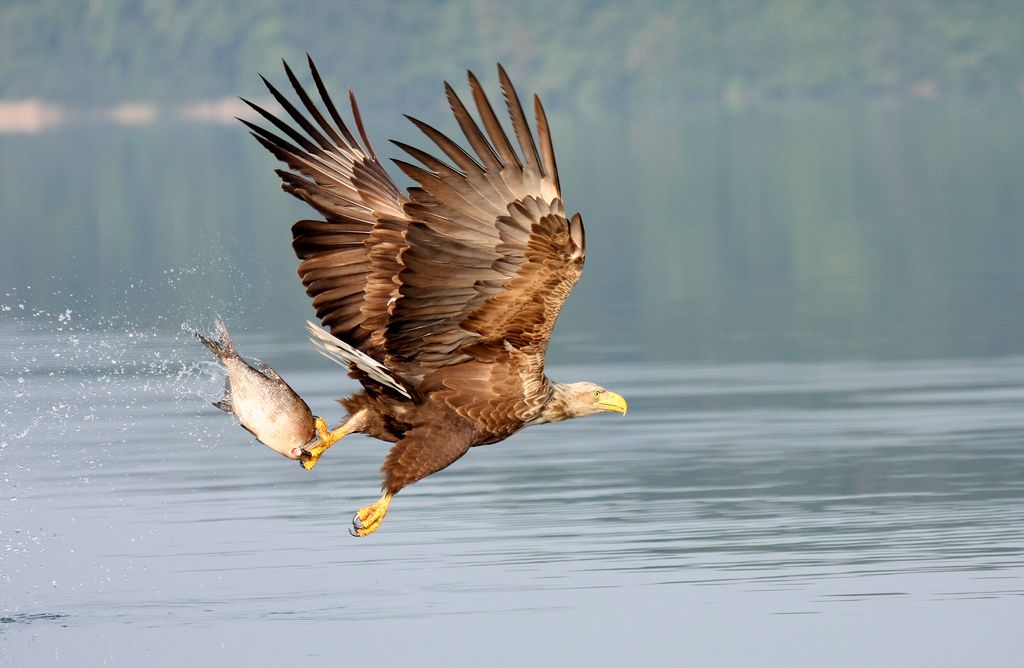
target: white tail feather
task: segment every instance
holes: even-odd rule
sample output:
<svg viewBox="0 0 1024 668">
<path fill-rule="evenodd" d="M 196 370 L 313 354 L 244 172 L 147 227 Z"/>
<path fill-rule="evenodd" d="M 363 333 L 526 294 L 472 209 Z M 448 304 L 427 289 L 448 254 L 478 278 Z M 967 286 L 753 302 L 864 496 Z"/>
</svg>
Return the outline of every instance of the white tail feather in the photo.
<svg viewBox="0 0 1024 668">
<path fill-rule="evenodd" d="M 309 333 L 311 342 L 318 352 L 347 368 L 349 364 L 353 364 L 375 381 L 393 389 L 408 398 L 412 398 L 407 390 L 392 376 L 390 371 L 381 363 L 334 336 L 311 321 L 307 321 L 306 325 Z"/>
</svg>

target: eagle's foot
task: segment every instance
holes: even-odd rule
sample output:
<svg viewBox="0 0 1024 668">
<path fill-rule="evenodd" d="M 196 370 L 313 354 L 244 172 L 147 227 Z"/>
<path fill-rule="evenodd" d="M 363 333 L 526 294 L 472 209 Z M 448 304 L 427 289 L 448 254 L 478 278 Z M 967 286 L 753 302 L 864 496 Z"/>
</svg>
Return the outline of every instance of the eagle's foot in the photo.
<svg viewBox="0 0 1024 668">
<path fill-rule="evenodd" d="M 315 429 L 319 440 L 312 445 L 302 448 L 299 457 L 300 465 L 306 470 L 312 470 L 323 453 L 344 436 L 348 434 L 347 424 L 344 424 L 334 431 L 328 429 L 325 421 L 320 417 L 315 417 Z"/>
<path fill-rule="evenodd" d="M 349 531 L 352 536 L 363 537 L 375 532 L 386 516 L 393 494 L 387 491 L 378 501 L 370 505 L 359 510 L 353 518 L 352 522 L 353 526 Z"/>
</svg>

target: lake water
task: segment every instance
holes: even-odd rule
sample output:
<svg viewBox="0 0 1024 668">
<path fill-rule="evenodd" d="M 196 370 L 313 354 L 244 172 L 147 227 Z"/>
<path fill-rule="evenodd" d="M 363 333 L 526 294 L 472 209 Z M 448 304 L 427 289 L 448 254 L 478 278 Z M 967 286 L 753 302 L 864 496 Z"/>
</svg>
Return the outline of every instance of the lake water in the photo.
<svg viewBox="0 0 1024 668">
<path fill-rule="evenodd" d="M 588 267 L 557 328 L 549 372 L 556 380 L 592 379 L 626 396 L 630 412 L 529 429 L 494 447 L 477 448 L 456 465 L 401 492 L 380 532 L 360 541 L 346 533 L 353 511 L 376 498 L 385 445 L 357 435 L 343 440 L 310 473 L 266 450 L 211 405 L 223 381 L 215 362 L 180 326 L 207 326 L 223 312 L 243 353 L 269 361 L 321 416 L 339 417 L 333 401 L 355 385 L 306 345 L 301 323 L 309 314 L 288 244 L 288 223 L 305 214 L 275 187 L 270 161 L 238 128 L 71 128 L 31 137 L 0 137 L 3 243 L 0 261 L 0 665 L 22 666 L 238 664 L 345 665 L 1021 665 L 1019 621 L 1024 613 L 1024 136 L 1018 109 L 883 108 L 693 114 L 682 120 L 649 115 L 625 123 L 553 121 L 567 196 L 588 224 Z"/>
</svg>

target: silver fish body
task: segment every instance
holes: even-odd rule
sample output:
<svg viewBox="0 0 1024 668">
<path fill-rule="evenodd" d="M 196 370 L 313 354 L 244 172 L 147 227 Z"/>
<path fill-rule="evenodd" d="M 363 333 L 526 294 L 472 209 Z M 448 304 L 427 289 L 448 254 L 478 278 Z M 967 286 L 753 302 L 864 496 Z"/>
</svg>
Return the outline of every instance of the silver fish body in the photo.
<svg viewBox="0 0 1024 668">
<path fill-rule="evenodd" d="M 260 442 L 289 459 L 299 459 L 303 447 L 316 440 L 315 418 L 308 406 L 272 368 L 257 359 L 252 366 L 239 356 L 233 345 L 223 320 L 219 316 L 216 322 L 217 340 L 195 332 L 196 337 L 224 364 L 227 371 L 224 396 L 212 404 L 226 412 L 234 414 L 242 426 L 255 436 Z"/>
</svg>

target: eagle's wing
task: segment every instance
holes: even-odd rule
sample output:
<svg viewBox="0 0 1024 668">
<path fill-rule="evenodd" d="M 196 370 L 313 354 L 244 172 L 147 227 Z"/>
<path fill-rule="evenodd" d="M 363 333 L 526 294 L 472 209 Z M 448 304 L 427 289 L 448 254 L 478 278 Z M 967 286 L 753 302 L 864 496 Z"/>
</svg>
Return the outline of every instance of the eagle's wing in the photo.
<svg viewBox="0 0 1024 668">
<path fill-rule="evenodd" d="M 289 80 L 307 113 L 308 118 L 264 78 L 263 81 L 275 99 L 305 135 L 259 105 L 243 100 L 281 132 L 285 137 L 243 120 L 259 142 L 294 171 L 277 170 L 283 189 L 311 205 L 325 219 L 297 221 L 292 228 L 294 251 L 302 261 L 297 270 L 320 320 L 337 337 L 373 356 L 381 356 L 385 318 L 390 300 L 398 293 L 392 279 L 398 269 L 396 261 L 408 221 L 402 207 L 407 203 L 380 163 L 367 138 L 353 94 L 349 93 L 353 115 L 362 146 L 349 130 L 332 101 L 311 58 L 308 63 L 317 89 L 333 124 L 321 112 L 285 62 L 284 67 Z"/>
<path fill-rule="evenodd" d="M 449 84 L 445 85 L 450 107 L 475 157 L 431 126 L 410 118 L 453 164 L 405 144 L 395 143 L 422 164 L 422 168 L 396 159 L 401 169 L 417 182 L 403 208 L 410 222 L 405 237 L 406 248 L 400 256 L 398 297 L 387 323 L 384 345 L 392 361 L 408 376 L 421 378 L 432 370 L 494 354 L 495 349 L 511 348 L 531 353 L 540 367 L 556 317 L 581 272 L 585 256 L 584 231 L 579 213 L 566 219 L 548 124 L 540 99 L 534 98 L 539 151 L 511 81 L 499 64 L 500 83 L 522 156 L 517 154 L 476 78 L 469 72 L 469 83 L 483 129 L 478 125 Z"/>
<path fill-rule="evenodd" d="M 269 91 L 302 132 L 255 104 L 248 103 L 286 137 L 246 122 L 256 138 L 295 172 L 279 170 L 284 189 L 310 204 L 325 220 L 301 220 L 293 226 L 293 246 L 300 259 L 299 273 L 320 319 L 333 335 L 374 358 L 415 386 L 429 372 L 473 359 L 485 361 L 498 350 L 513 349 L 526 355 L 534 373 L 542 370 L 544 354 L 557 314 L 581 272 L 585 253 L 583 224 L 579 214 L 566 219 L 547 119 L 538 97 L 534 99 L 539 149 L 519 99 L 505 71 L 499 66 L 500 83 L 521 155 L 517 153 L 476 78 L 469 72 L 469 83 L 483 130 L 448 84 L 446 90 L 453 113 L 475 156 L 429 125 L 411 118 L 452 164 L 397 141 L 422 167 L 395 160 L 401 169 L 419 184 L 403 199 L 369 145 L 354 98 L 349 94 L 361 145 L 340 118 L 311 59 L 309 63 L 316 86 L 333 124 L 322 114 L 285 63 L 286 73 L 308 117 L 264 79 Z"/>
</svg>

